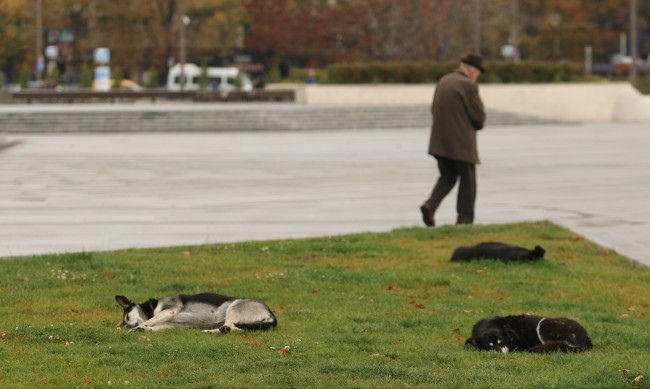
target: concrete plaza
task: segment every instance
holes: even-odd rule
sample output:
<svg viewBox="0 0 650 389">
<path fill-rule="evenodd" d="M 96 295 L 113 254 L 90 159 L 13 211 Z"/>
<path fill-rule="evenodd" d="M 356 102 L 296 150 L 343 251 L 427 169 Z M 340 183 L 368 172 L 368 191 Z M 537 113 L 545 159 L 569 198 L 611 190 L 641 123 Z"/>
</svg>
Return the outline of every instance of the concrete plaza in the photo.
<svg viewBox="0 0 650 389">
<path fill-rule="evenodd" d="M 428 128 L 385 130 L 332 130 L 328 131 L 98 134 L 8 134 L 6 139 L 20 143 L 0 151 L 0 257 L 7 257 L 53 253 L 307 237 L 367 231 L 384 231 L 403 226 L 421 226 L 419 206 L 428 195 L 438 172 L 433 159 L 426 155 Z M 477 224 L 543 220 L 551 220 L 641 263 L 650 266 L 650 132 L 647 124 L 607 124 L 501 126 L 487 127 L 479 136 L 479 147 L 483 164 L 478 167 Z M 443 203 L 437 215 L 438 225 L 455 222 L 454 192 Z"/>
</svg>

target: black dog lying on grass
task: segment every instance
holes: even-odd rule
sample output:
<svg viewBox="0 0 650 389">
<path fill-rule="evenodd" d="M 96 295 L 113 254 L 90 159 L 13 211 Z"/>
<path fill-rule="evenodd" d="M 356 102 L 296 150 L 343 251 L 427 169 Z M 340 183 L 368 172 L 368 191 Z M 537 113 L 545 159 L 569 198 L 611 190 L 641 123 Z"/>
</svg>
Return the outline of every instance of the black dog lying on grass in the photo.
<svg viewBox="0 0 650 389">
<path fill-rule="evenodd" d="M 452 254 L 451 261 L 467 261 L 483 259 L 497 259 L 506 262 L 514 262 L 535 261 L 544 257 L 545 251 L 542 247 L 538 245 L 532 250 L 517 246 L 496 242 L 485 242 L 472 246 L 461 246 L 456 248 Z"/>
<path fill-rule="evenodd" d="M 532 315 L 520 315 L 518 316 L 494 317 L 490 319 L 483 319 L 476 323 L 472 331 L 472 335 L 465 343 L 476 349 L 496 351 L 506 353 L 512 351 L 547 352 L 561 351 L 566 352 L 574 352 L 590 350 L 593 346 L 586 330 L 576 321 L 566 318 L 548 318 Z"/>
</svg>

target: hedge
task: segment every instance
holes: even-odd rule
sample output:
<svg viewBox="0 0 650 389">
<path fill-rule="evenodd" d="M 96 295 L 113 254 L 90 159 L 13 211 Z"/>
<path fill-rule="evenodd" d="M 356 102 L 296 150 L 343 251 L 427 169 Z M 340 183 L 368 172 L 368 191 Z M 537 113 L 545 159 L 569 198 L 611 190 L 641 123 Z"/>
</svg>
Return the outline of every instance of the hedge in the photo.
<svg viewBox="0 0 650 389">
<path fill-rule="evenodd" d="M 380 83 L 433 83 L 458 66 L 458 62 L 450 63 L 416 62 L 358 62 L 354 63 L 340 63 L 329 65 L 326 70 L 328 83 L 347 84 Z M 479 81 L 486 83 L 538 83 L 578 81 L 585 80 L 583 64 L 567 63 L 529 62 L 521 62 L 517 63 L 500 61 L 490 61 L 485 64 L 487 71 Z"/>
</svg>

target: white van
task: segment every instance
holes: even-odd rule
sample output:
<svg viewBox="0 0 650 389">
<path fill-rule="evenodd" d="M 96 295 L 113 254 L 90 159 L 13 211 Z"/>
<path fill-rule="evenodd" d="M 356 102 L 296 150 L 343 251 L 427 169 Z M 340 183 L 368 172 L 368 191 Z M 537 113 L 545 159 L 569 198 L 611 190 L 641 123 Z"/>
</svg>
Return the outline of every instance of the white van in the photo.
<svg viewBox="0 0 650 389">
<path fill-rule="evenodd" d="M 237 77 L 241 80 L 241 90 L 245 91 L 249 91 L 253 90 L 253 86 L 249 77 L 244 73 L 240 72 L 238 68 L 234 67 L 207 67 L 207 76 L 208 80 L 206 89 L 227 92 L 237 89 L 236 82 Z M 184 86 L 184 90 L 200 90 L 200 80 L 202 71 L 201 67 L 191 63 L 185 63 L 183 67 L 183 71 L 187 80 Z M 175 64 L 169 71 L 167 79 L 167 89 L 171 91 L 181 91 L 180 81 L 181 69 L 181 64 Z"/>
</svg>

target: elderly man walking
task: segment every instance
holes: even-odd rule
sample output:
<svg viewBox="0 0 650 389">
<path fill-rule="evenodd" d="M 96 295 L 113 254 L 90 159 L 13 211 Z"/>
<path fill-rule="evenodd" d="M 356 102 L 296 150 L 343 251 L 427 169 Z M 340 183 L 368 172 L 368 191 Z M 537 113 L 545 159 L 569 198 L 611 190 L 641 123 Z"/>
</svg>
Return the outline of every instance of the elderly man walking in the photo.
<svg viewBox="0 0 650 389">
<path fill-rule="evenodd" d="M 485 71 L 482 65 L 482 57 L 475 54 L 469 54 L 461 60 L 459 68 L 441 78 L 437 84 L 431 108 L 433 121 L 430 139 L 429 152 L 437 161 L 440 175 L 430 196 L 420 207 L 424 223 L 428 226 L 435 226 L 435 212 L 444 198 L 452 189 L 459 178 L 459 186 L 457 204 L 457 224 L 471 224 L 474 220 L 474 209 L 476 194 L 476 178 L 475 165 L 480 163 L 477 148 L 477 131 L 483 128 L 486 118 L 483 104 L 478 92 L 477 78 Z"/>
</svg>

